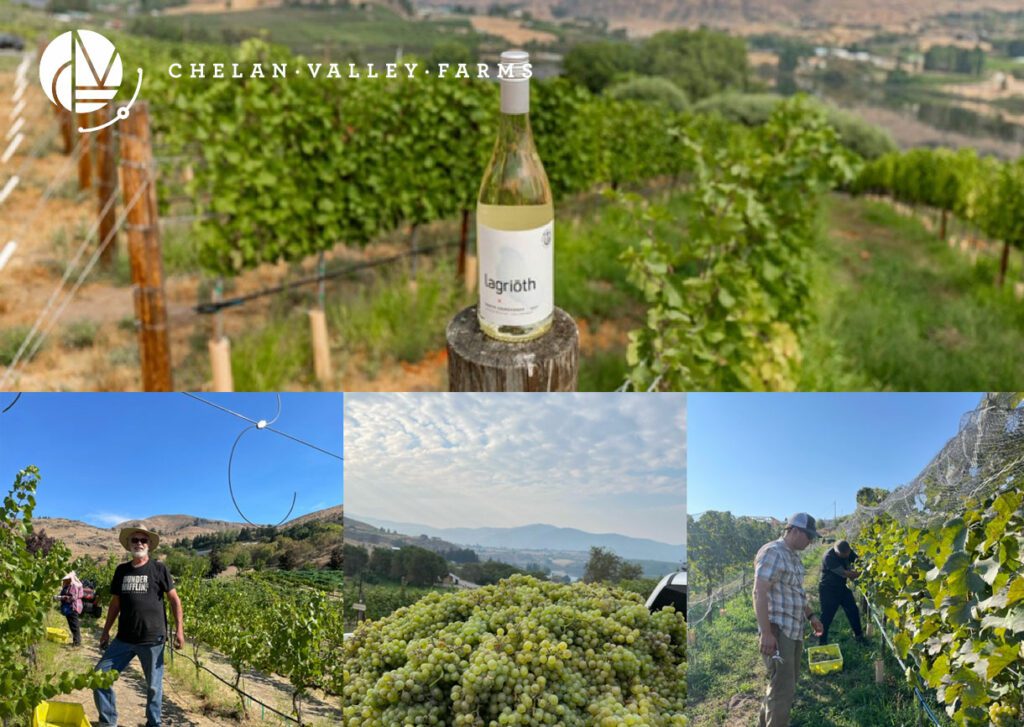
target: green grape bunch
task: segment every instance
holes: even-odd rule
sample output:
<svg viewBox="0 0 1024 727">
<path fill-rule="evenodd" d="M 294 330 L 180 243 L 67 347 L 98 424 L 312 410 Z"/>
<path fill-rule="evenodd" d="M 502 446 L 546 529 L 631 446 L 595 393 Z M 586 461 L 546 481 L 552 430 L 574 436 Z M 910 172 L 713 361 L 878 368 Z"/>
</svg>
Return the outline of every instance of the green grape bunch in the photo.
<svg viewBox="0 0 1024 727">
<path fill-rule="evenodd" d="M 517 574 L 492 586 L 452 593 L 432 593 L 382 619 L 362 623 L 343 646 L 343 711 L 345 727 L 383 727 L 389 725 L 443 725 L 485 727 L 528 725 L 680 727 L 686 724 L 686 627 L 684 615 L 670 608 L 651 614 L 637 594 L 597 584 L 556 584 Z"/>
</svg>

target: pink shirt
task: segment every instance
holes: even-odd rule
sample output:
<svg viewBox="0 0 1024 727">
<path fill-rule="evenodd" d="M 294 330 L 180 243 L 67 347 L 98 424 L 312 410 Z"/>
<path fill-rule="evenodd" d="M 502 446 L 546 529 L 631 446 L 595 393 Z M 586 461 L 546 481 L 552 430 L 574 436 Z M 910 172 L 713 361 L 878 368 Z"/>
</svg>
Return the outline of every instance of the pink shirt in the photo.
<svg viewBox="0 0 1024 727">
<path fill-rule="evenodd" d="M 62 587 L 61 594 L 61 602 L 71 603 L 73 608 L 76 613 L 80 614 L 83 609 L 82 598 L 84 594 L 84 590 L 82 586 L 72 583 L 67 586 Z"/>
</svg>

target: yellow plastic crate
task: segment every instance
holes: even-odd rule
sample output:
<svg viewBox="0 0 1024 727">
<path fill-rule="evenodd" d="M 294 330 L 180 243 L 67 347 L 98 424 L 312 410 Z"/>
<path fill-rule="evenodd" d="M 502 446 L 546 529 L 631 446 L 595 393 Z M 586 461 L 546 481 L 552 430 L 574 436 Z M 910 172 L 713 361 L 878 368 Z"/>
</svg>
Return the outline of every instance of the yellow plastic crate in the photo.
<svg viewBox="0 0 1024 727">
<path fill-rule="evenodd" d="M 71 637 L 68 631 L 65 629 L 57 627 L 47 627 L 46 632 L 46 638 L 49 640 L 57 643 L 66 644 L 71 642 Z"/>
<path fill-rule="evenodd" d="M 44 702 L 36 706 L 33 716 L 32 727 L 90 727 L 90 723 L 81 704 L 58 702 Z"/>
<path fill-rule="evenodd" d="M 829 644 L 821 646 L 811 646 L 806 648 L 810 670 L 813 674 L 822 675 L 841 670 L 843 666 L 843 658 L 838 644 Z M 823 654 L 830 658 L 814 661 L 815 655 Z"/>
</svg>

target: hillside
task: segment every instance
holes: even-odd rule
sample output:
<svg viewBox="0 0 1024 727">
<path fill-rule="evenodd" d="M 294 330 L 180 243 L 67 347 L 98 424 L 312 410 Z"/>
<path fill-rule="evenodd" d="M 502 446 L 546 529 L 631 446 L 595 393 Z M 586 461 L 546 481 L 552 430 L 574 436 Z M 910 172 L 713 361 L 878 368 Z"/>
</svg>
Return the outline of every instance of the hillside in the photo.
<svg viewBox="0 0 1024 727">
<path fill-rule="evenodd" d="M 75 557 L 82 555 L 104 557 L 111 554 L 120 555 L 123 551 L 118 541 L 118 533 L 122 527 L 138 524 L 144 521 L 153 529 L 161 534 L 167 544 L 182 538 L 188 538 L 220 532 L 238 530 L 249 526 L 244 523 L 209 519 L 184 514 L 178 515 L 156 515 L 140 520 L 129 520 L 108 529 L 91 525 L 81 521 L 62 518 L 36 518 L 34 522 L 37 529 L 44 529 L 47 535 L 65 543 Z M 338 506 L 307 514 L 294 519 L 283 525 L 281 529 L 314 521 L 341 522 L 342 508 Z"/>
<path fill-rule="evenodd" d="M 607 19 L 611 25 L 625 25 L 639 29 L 646 27 L 652 31 L 661 25 L 726 27 L 755 32 L 772 28 L 794 31 L 801 28 L 840 25 L 867 28 L 894 28 L 948 13 L 988 9 L 1008 11 L 1021 10 L 1019 0 L 981 0 L 977 3 L 960 0 L 905 0 L 899 4 L 883 0 L 838 1 L 834 0 L 523 0 L 519 2 L 503 2 L 498 4 L 512 8 L 521 8 L 538 18 L 567 17 L 590 17 Z M 494 0 L 463 0 L 459 4 L 484 13 L 495 4 Z M 451 7 L 449 0 L 415 0 L 418 7 L 425 8 Z"/>
<path fill-rule="evenodd" d="M 344 508 L 342 504 L 303 515 L 286 522 L 281 528 L 284 529 L 316 521 L 321 522 L 335 522 L 342 523 L 344 519 Z"/>
<path fill-rule="evenodd" d="M 345 544 L 358 546 L 370 549 L 378 547 L 401 547 L 407 545 L 415 545 L 436 552 L 458 549 L 460 546 L 442 539 L 425 536 L 416 536 L 389 532 L 370 524 L 348 517 L 344 520 L 345 530 Z"/>
</svg>

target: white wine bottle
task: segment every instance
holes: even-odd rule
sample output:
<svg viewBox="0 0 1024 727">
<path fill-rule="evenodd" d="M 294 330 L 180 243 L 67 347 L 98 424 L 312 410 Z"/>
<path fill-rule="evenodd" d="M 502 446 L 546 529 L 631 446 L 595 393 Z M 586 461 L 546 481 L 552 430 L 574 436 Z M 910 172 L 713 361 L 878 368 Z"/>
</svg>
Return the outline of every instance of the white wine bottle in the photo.
<svg viewBox="0 0 1024 727">
<path fill-rule="evenodd" d="M 551 327 L 554 307 L 553 280 L 554 218 L 550 185 L 534 143 L 529 118 L 529 79 L 532 74 L 528 53 L 519 49 L 502 52 L 499 70 L 501 110 L 495 147 L 480 187 L 477 210 L 477 237 L 479 293 L 478 318 L 481 329 L 487 336 L 504 341 L 521 342 L 540 337 Z"/>
</svg>

